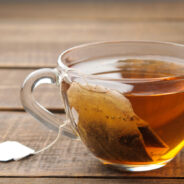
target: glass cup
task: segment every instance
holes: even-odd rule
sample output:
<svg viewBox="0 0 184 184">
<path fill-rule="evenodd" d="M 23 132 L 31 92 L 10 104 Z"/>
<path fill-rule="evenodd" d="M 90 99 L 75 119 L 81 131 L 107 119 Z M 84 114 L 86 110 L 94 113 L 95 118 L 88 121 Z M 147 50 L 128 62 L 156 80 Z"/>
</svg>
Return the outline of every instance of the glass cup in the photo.
<svg viewBox="0 0 184 184">
<path fill-rule="evenodd" d="M 21 91 L 21 100 L 25 110 L 32 114 L 38 120 L 50 128 L 58 131 L 61 126 L 63 134 L 72 138 L 81 140 L 95 157 L 105 164 L 130 171 L 144 171 L 159 168 L 163 166 L 175 157 L 175 155 L 184 147 L 184 46 L 179 44 L 156 42 L 134 41 L 121 41 L 117 42 L 105 42 L 81 45 L 64 51 L 58 58 L 58 66 L 54 69 L 40 69 L 33 72 L 25 79 Z M 32 93 L 37 86 L 44 83 L 55 84 L 64 102 L 66 114 L 66 121 L 62 122 L 59 118 L 40 105 L 33 97 Z"/>
</svg>

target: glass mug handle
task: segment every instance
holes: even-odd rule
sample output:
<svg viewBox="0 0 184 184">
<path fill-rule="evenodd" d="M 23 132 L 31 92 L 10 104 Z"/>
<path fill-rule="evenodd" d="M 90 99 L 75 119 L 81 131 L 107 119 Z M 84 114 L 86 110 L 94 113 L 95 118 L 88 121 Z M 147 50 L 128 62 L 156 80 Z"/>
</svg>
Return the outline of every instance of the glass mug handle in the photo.
<svg viewBox="0 0 184 184">
<path fill-rule="evenodd" d="M 54 69 L 44 68 L 46 69 L 40 69 L 35 71 L 28 75 L 24 82 L 22 86 L 20 95 L 22 104 L 25 110 L 30 113 L 30 114 L 49 128 L 56 131 L 59 131 L 59 127 L 62 127 L 62 132 L 67 136 L 71 138 L 78 138 L 78 137 L 74 132 L 68 125 L 68 121 L 63 121 L 57 116 L 49 111 L 41 105 L 34 99 L 33 94 L 35 88 L 41 84 L 53 84 L 57 85 L 59 82 L 59 74 L 56 68 Z"/>
</svg>

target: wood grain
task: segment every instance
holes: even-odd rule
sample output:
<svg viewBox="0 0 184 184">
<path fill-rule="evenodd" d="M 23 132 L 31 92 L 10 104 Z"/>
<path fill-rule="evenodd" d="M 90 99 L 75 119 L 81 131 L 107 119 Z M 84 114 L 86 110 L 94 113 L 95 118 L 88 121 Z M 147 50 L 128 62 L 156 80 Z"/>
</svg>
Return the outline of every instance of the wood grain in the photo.
<svg viewBox="0 0 184 184">
<path fill-rule="evenodd" d="M 24 80 L 27 76 L 29 74 L 33 71 L 35 70 L 30 69 L 26 70 L 16 69 L 12 68 L 10 69 L 0 69 L 0 85 L 1 87 L 6 86 L 19 86 L 19 88 L 22 84 Z"/>
<path fill-rule="evenodd" d="M 64 107 L 62 99 L 60 96 L 59 90 L 56 86 L 52 85 L 53 86 L 47 85 L 43 85 L 45 86 L 39 87 L 37 88 L 34 93 L 34 96 L 37 102 L 38 102 L 42 105 L 48 109 L 56 111 L 60 111 L 62 112 L 64 111 Z M 18 86 L 13 86 L 9 85 L 11 86 L 0 86 L 0 110 L 4 110 L 2 111 L 9 110 L 23 110 L 23 108 L 20 99 L 20 87 Z"/>
<path fill-rule="evenodd" d="M 43 67 L 57 67 L 57 56 L 64 50 L 73 46 L 84 43 L 98 41 L 123 40 L 149 40 L 170 41 L 180 43 L 184 43 L 184 1 L 175 0 L 177 1 L 137 1 L 139 2 L 127 1 L 69 1 L 61 2 L 57 1 L 43 2 L 30 1 L 24 2 L 0 3 L 0 112 L 0 142 L 7 140 L 16 140 L 36 150 L 39 150 L 54 140 L 57 134 L 36 121 L 32 116 L 27 113 L 18 111 L 23 111 L 19 97 L 20 88 L 26 76 L 35 69 Z M 48 150 L 43 153 L 16 162 L 0 163 L 0 184 L 7 183 L 17 184 L 32 183 L 40 184 L 43 183 L 64 183 L 68 184 L 81 183 L 108 183 L 126 183 L 131 184 L 140 183 L 144 184 L 147 183 L 154 184 L 158 183 L 169 184 L 173 183 L 180 184 L 184 183 L 184 150 L 180 152 L 175 159 L 166 166 L 160 169 L 148 172 L 131 173 L 114 170 L 103 165 L 93 157 L 81 142 L 61 136 L 58 142 Z M 57 114 L 61 119 L 61 123 L 65 118 L 65 114 L 63 114 L 63 105 L 57 87 L 49 85 L 44 85 L 35 90 L 34 97 L 44 106 L 55 112 L 61 112 Z"/>
<path fill-rule="evenodd" d="M 170 178 L 168 177 L 177 178 L 184 178 L 184 150 L 171 162 L 166 166 L 160 169 L 148 172 L 129 173 L 121 171 L 121 172 L 111 169 L 103 165 L 93 157 L 83 145 L 80 141 L 72 140 L 66 137 L 62 136 L 56 144 L 48 150 L 38 155 L 30 157 L 21 161 L 4 163 L 0 163 L 0 176 L 14 176 L 25 177 L 29 176 L 65 177 L 104 177 L 111 178 L 116 177 L 125 178 L 123 177 L 130 178 L 154 177 Z M 50 143 L 56 136 L 56 132 L 49 130 L 41 124 L 32 118 L 29 114 L 21 112 L 0 112 L 0 142 L 7 140 L 15 140 L 20 142 L 37 150 L 41 149 L 46 145 Z M 65 116 L 58 114 L 62 120 Z"/>
<path fill-rule="evenodd" d="M 132 1 L 127 2 L 119 1 L 115 2 L 111 0 L 112 1 L 82 1 L 81 4 L 78 0 L 77 2 L 73 1 L 56 2 L 48 3 L 43 2 L 37 3 L 30 3 L 22 1 L 19 3 L 16 2 L 11 4 L 7 3 L 1 3 L 1 8 L 0 15 L 1 19 L 5 19 L 9 18 L 14 19 L 44 19 L 48 20 L 49 19 L 54 20 L 52 19 L 66 20 L 71 19 L 96 20 L 96 21 L 100 19 L 107 20 L 125 19 L 132 20 L 148 20 L 152 19 L 157 20 L 164 19 L 173 20 L 171 19 L 178 20 L 183 20 L 184 16 L 184 12 L 183 11 L 184 5 L 183 1 L 177 1 L 179 0 L 171 1 L 139 1 L 138 2 Z"/>
<path fill-rule="evenodd" d="M 74 21 L 70 20 L 64 21 L 45 21 L 41 22 L 36 20 L 34 21 L 16 21 L 8 20 L 0 23 L 0 32 L 1 38 L 1 43 L 5 43 L 9 44 L 17 42 L 22 43 L 35 43 L 39 41 L 39 43 L 61 43 L 59 44 L 70 42 L 86 42 L 112 40 L 133 40 L 137 39 L 142 40 L 148 39 L 165 41 L 171 41 L 182 42 L 184 41 L 183 36 L 184 27 L 183 22 L 168 22 L 164 21 L 158 22 L 126 22 L 122 21 L 116 22 L 112 21 L 108 22 L 102 21 Z"/>
<path fill-rule="evenodd" d="M 78 3 L 74 2 L 62 3 L 40 3 L 35 4 L 25 3 L 17 3 L 13 4 L 7 3 L 1 4 L 0 9 L 0 67 L 30 67 L 34 68 L 43 67 L 55 67 L 58 55 L 64 50 L 73 46 L 83 43 L 99 41 L 126 40 L 149 40 L 170 41 L 180 43 L 184 43 L 184 23 L 183 25 L 184 17 L 184 2 L 175 1 L 174 3 L 172 2 L 131 3 L 123 2 L 112 3 L 108 2 L 88 2 Z"/>
<path fill-rule="evenodd" d="M 23 108 L 20 101 L 20 92 L 21 86 L 23 83 L 28 74 L 35 70 L 29 69 L 25 70 L 21 69 L 0 69 L 0 79 L 1 77 L 0 84 L 0 110 L 23 110 Z M 35 99 L 41 104 L 45 107 L 50 109 L 59 110 L 63 111 L 64 106 L 62 101 L 58 87 L 54 85 L 45 84 L 40 86 L 35 89 L 34 94 Z"/>
<path fill-rule="evenodd" d="M 56 67 L 57 65 L 57 61 L 58 57 L 62 51 L 71 47 L 79 44 L 83 42 L 72 42 L 51 43 L 51 42 L 47 44 L 36 41 L 32 43 L 22 43 L 18 41 L 17 42 L 13 42 L 9 43 L 3 42 L 0 45 L 0 68 L 22 68 L 20 69 L 28 68 L 35 68 L 33 69 L 44 67 Z"/>
<path fill-rule="evenodd" d="M 105 184 L 103 183 L 109 184 L 113 183 L 114 184 L 120 184 L 124 183 L 129 184 L 135 184 L 139 183 L 144 184 L 150 183 L 148 184 L 159 184 L 157 183 L 164 184 L 183 184 L 184 180 L 182 179 L 142 179 L 105 179 L 87 178 L 0 178 L 0 184 L 8 183 L 15 184 L 25 184 L 29 183 L 40 184 L 62 184 L 60 183 L 69 184 L 95 184 L 93 183 L 100 184 Z"/>
<path fill-rule="evenodd" d="M 87 43 L 87 41 L 81 42 L 70 42 L 72 43 L 60 41 L 60 43 L 52 43 L 52 41 L 47 43 L 35 43 L 38 41 L 34 41 L 34 43 L 22 43 L 17 41 L 15 42 L 9 42 L 11 43 L 2 42 L 0 45 L 0 68 L 17 68 L 19 69 L 32 68 L 34 69 L 48 67 L 46 68 L 52 67 L 56 67 L 57 65 L 58 56 L 65 50 L 74 46 L 76 46 L 82 44 Z M 133 33 L 128 36 L 125 36 L 126 34 L 119 38 L 118 40 L 143 40 L 140 34 L 137 38 L 133 39 L 132 35 L 135 34 L 131 30 L 129 31 Z M 154 40 L 151 35 L 149 38 L 144 40 L 165 41 L 172 41 L 169 39 L 164 39 L 166 40 L 161 39 L 165 36 L 159 39 L 156 34 Z M 181 39 L 180 37 L 179 40 L 174 40 L 173 38 L 173 42 L 184 44 L 183 34 Z M 109 40 L 114 40 L 110 34 L 109 38 L 103 39 L 104 40 L 100 39 L 98 41 Z M 97 41 L 96 39 L 89 42 Z M 176 33 L 177 35 L 177 30 Z"/>
</svg>

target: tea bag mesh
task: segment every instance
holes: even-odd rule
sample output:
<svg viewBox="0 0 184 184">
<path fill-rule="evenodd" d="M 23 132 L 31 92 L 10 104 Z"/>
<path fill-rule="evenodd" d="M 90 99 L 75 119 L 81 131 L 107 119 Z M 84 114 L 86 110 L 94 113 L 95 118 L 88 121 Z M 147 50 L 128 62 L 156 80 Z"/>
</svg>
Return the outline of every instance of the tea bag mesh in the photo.
<svg viewBox="0 0 184 184">
<path fill-rule="evenodd" d="M 70 87 L 67 93 L 70 105 L 79 114 L 78 123 L 78 130 L 82 140 L 93 153 L 98 157 L 107 160 L 111 160 L 112 162 L 115 160 L 119 161 L 138 162 L 148 162 L 154 161 L 155 157 L 146 149 L 147 147 L 158 148 L 162 148 L 162 153 L 167 151 L 168 147 L 154 131 L 149 125 L 149 124 L 136 115 L 129 100 L 122 94 L 115 90 L 105 88 L 101 86 L 90 85 L 88 84 L 84 85 L 77 82 L 73 82 Z M 158 152 L 157 155 L 162 154 Z"/>
</svg>

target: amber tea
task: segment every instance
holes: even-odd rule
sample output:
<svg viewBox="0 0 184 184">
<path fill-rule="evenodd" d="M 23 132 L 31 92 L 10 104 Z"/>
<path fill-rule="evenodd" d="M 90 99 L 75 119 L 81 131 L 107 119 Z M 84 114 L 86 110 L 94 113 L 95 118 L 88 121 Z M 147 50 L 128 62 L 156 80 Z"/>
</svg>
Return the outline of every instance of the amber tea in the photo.
<svg viewBox="0 0 184 184">
<path fill-rule="evenodd" d="M 63 83 L 63 90 L 67 90 L 67 94 L 71 113 L 73 119 L 77 125 L 78 132 L 82 140 L 87 146 L 91 152 L 105 163 L 130 164 L 138 165 L 145 164 L 155 164 L 170 160 L 181 150 L 184 145 L 184 63 L 170 58 L 161 58 L 157 59 L 139 58 L 132 59 L 132 58 L 108 58 L 75 63 L 70 67 L 78 70 L 84 73 L 93 74 L 97 76 L 112 79 L 112 84 L 103 85 L 103 79 L 100 84 L 95 84 L 94 81 L 84 79 L 83 82 L 76 80 L 71 83 Z M 122 92 L 117 84 L 117 78 L 120 87 L 122 84 L 126 89 Z M 113 82 L 116 81 L 116 86 L 115 88 Z"/>
<path fill-rule="evenodd" d="M 107 42 L 89 43 L 71 48 L 61 53 L 58 58 L 58 64 L 56 68 L 45 68 L 32 72 L 25 80 L 22 86 L 20 95 L 22 104 L 25 110 L 29 112 L 34 117 L 49 128 L 58 132 L 70 138 L 76 139 L 80 139 L 94 156 L 103 163 L 119 169 L 130 171 L 146 171 L 159 168 L 167 164 L 184 146 L 184 45 L 173 43 L 146 41 L 113 41 Z M 60 90 L 61 98 L 64 103 L 66 114 L 66 121 L 49 111 L 36 101 L 33 94 L 34 90 L 41 84 L 49 84 L 47 83 L 56 85 Z"/>
</svg>

